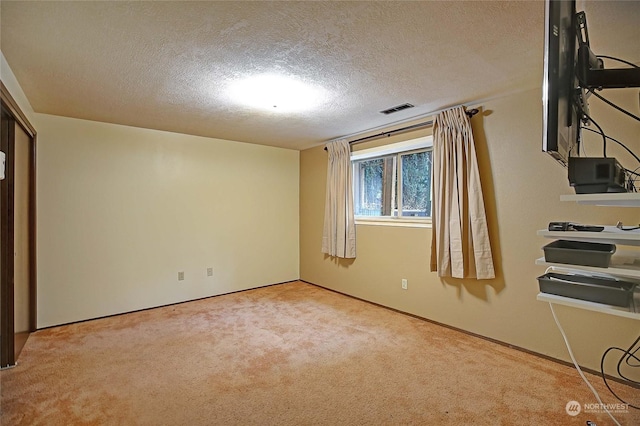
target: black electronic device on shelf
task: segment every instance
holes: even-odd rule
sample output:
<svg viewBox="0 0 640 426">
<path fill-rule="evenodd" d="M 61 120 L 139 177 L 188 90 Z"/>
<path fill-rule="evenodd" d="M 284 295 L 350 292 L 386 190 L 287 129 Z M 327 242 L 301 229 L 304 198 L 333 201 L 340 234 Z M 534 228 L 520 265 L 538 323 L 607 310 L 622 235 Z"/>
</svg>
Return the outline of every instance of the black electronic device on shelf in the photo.
<svg viewBox="0 0 640 426">
<path fill-rule="evenodd" d="M 591 225 L 579 224 L 571 222 L 561 222 L 555 221 L 549 223 L 548 228 L 549 231 L 573 231 L 596 232 L 600 232 L 604 230 L 604 226 L 596 225 Z"/>
<path fill-rule="evenodd" d="M 577 194 L 605 193 L 612 192 L 616 193 L 623 192 L 628 192 L 627 184 L 628 180 L 626 171 L 615 158 L 573 157 L 569 158 L 568 173 L 568 177 L 570 184 L 574 189 Z"/>
</svg>

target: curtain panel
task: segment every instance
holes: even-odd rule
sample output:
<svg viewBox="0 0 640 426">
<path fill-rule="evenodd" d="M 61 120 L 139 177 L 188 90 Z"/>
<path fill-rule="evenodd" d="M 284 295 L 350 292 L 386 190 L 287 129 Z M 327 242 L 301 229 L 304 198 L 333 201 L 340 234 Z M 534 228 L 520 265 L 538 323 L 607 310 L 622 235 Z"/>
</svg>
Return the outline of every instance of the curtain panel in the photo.
<svg viewBox="0 0 640 426">
<path fill-rule="evenodd" d="M 489 279 L 495 278 L 495 274 L 488 232 L 485 210 L 474 141 L 470 120 L 462 106 L 439 113 L 434 121 L 433 152 L 433 180 L 431 271 L 436 271 L 440 277 Z"/>
<path fill-rule="evenodd" d="M 343 258 L 356 258 L 355 220 L 354 213 L 351 163 L 350 158 L 350 144 L 345 140 L 340 140 L 326 145 L 328 153 L 328 162 L 325 209 L 322 245 L 322 252 L 332 256 Z"/>
</svg>

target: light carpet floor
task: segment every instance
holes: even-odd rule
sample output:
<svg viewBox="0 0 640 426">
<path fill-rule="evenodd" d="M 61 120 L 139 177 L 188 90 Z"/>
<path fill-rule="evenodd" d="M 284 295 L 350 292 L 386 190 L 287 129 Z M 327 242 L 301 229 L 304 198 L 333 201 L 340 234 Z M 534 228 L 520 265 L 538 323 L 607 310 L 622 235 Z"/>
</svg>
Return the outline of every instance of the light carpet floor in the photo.
<svg viewBox="0 0 640 426">
<path fill-rule="evenodd" d="M 583 413 L 569 417 L 564 407 L 572 400 L 590 404 L 596 400 L 573 368 L 301 282 L 294 282 L 39 331 L 30 336 L 16 368 L 0 372 L 2 425 L 583 425 L 590 420 L 599 426 L 613 424 L 605 413 Z M 640 411 L 631 409 L 616 416 L 622 425 L 640 425 Z M 606 402 L 616 402 L 597 376 L 588 375 Z M 638 401 L 639 390 L 615 384 L 621 396 Z"/>
</svg>

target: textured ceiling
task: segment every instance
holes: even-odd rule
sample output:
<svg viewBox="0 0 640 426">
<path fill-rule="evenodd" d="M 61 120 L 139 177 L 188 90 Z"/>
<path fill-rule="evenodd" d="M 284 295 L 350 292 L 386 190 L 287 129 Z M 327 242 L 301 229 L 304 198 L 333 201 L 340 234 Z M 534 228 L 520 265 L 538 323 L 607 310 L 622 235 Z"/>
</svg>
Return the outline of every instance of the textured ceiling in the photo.
<svg viewBox="0 0 640 426">
<path fill-rule="evenodd" d="M 544 27 L 544 1 L 509 1 L 317 2 L 163 2 L 26 2 L 0 1 L 0 48 L 36 112 L 254 143 L 300 149 L 334 138 L 397 122 L 449 106 L 477 101 L 541 86 Z M 300 113 L 261 112 L 235 103 L 225 92 L 234 79 L 267 72 L 287 74 L 324 89 L 328 96 L 316 111 Z M 579 9 L 586 10 L 592 44 L 595 51 L 640 63 L 640 2 L 579 2 Z M 379 111 L 407 102 L 417 107 L 385 117 Z"/>
</svg>

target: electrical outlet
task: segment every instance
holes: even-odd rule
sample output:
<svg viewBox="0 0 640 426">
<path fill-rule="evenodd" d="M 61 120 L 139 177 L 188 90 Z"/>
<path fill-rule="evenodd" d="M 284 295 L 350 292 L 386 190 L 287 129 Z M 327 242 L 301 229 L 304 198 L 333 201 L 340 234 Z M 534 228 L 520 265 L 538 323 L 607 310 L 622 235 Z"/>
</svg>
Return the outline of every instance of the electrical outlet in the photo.
<svg viewBox="0 0 640 426">
<path fill-rule="evenodd" d="M 408 283 L 407 279 L 402 279 L 401 283 L 402 289 L 407 290 L 408 288 Z"/>
<path fill-rule="evenodd" d="M 210 268 L 207 268 L 207 275 L 208 277 L 212 277 L 214 274 L 214 269 L 212 267 L 208 267 Z"/>
<path fill-rule="evenodd" d="M 180 271 L 182 272 L 178 272 L 178 281 L 183 281 L 184 279 L 184 272 Z"/>
</svg>

